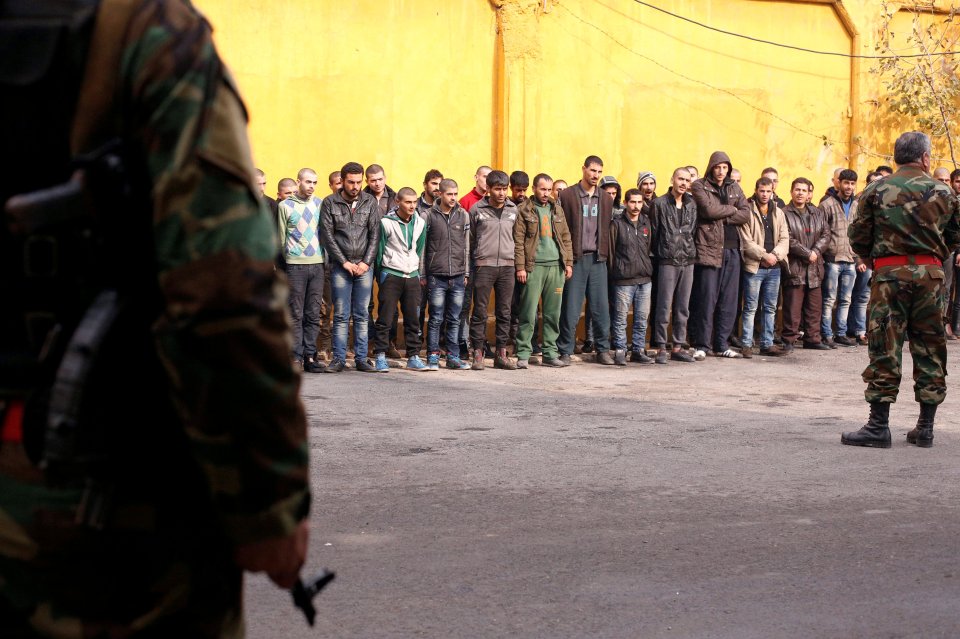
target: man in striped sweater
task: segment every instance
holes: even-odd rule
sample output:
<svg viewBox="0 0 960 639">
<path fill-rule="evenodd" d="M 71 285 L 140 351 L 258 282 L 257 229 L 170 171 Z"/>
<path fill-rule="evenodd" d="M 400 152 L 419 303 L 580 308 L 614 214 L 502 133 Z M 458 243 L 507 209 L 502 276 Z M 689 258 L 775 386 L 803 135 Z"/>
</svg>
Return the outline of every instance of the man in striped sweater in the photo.
<svg viewBox="0 0 960 639">
<path fill-rule="evenodd" d="M 375 366 L 378 372 L 390 372 L 386 354 L 389 347 L 389 334 L 399 300 L 404 322 L 404 336 L 408 369 L 420 371 L 429 370 L 419 356 L 421 341 L 419 326 L 419 310 L 422 292 L 421 276 L 426 235 L 426 224 L 416 212 L 418 198 L 414 190 L 405 186 L 397 193 L 396 200 L 397 208 L 384 216 L 380 223 L 380 238 L 377 251 L 376 263 L 378 267 L 378 315 L 375 325 L 376 333 L 374 349 L 376 356 Z"/>
<path fill-rule="evenodd" d="M 298 172 L 296 193 L 278 203 L 278 234 L 281 241 L 281 251 L 290 288 L 288 302 L 292 318 L 293 340 L 292 360 L 295 367 L 302 367 L 305 372 L 320 373 L 325 367 L 318 361 L 316 344 L 320 323 L 320 313 L 324 284 L 324 252 L 320 244 L 319 224 L 321 200 L 313 194 L 318 180 L 316 172 L 309 168 L 303 168 Z"/>
</svg>

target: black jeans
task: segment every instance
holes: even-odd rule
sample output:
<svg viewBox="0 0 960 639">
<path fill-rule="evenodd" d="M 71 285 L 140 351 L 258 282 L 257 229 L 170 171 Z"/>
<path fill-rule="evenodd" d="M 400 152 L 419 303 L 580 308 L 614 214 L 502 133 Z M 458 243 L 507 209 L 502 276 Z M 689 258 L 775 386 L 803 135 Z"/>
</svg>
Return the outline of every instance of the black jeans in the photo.
<svg viewBox="0 0 960 639">
<path fill-rule="evenodd" d="M 473 310 L 470 323 L 470 337 L 473 349 L 483 349 L 486 334 L 487 312 L 491 290 L 495 293 L 496 335 L 496 348 L 506 348 L 510 337 L 511 305 L 516 278 L 514 266 L 495 267 L 491 266 L 481 266 L 476 268 L 472 282 L 473 286 Z"/>
<path fill-rule="evenodd" d="M 387 273 L 381 273 L 378 290 L 378 315 L 375 323 L 376 333 L 374 349 L 375 354 L 385 353 L 389 347 L 391 327 L 395 325 L 397 305 L 399 301 L 404 321 L 404 330 L 405 348 L 407 357 L 418 355 L 421 343 L 419 325 L 419 317 L 422 288 L 418 277 L 405 278 Z"/>
<path fill-rule="evenodd" d="M 741 259 L 739 249 L 724 249 L 722 266 L 718 268 L 700 265 L 695 266 L 693 288 L 691 294 L 689 331 L 692 344 L 699 348 L 706 349 L 711 348 L 717 352 L 722 352 L 728 348 L 727 342 L 733 330 L 737 314 L 741 273 Z"/>
<path fill-rule="evenodd" d="M 316 342 L 320 326 L 320 316 L 324 283 L 324 264 L 287 264 L 285 268 L 289 284 L 289 292 L 288 303 L 291 313 L 293 340 L 293 359 L 301 361 L 315 358 L 317 350 Z"/>
</svg>

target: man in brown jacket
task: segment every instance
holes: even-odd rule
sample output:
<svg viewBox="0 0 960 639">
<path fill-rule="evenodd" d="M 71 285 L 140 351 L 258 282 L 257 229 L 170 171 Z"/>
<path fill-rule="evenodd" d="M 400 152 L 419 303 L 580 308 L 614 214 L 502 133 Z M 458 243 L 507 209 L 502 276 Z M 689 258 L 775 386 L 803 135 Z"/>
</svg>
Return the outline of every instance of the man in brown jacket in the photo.
<svg viewBox="0 0 960 639">
<path fill-rule="evenodd" d="M 739 283 L 741 274 L 740 238 L 739 227 L 750 220 L 751 208 L 739 185 L 730 177 L 733 167 L 727 154 L 717 150 L 711 155 L 705 175 L 693 183 L 691 190 L 698 212 L 698 224 L 695 237 L 697 255 L 691 299 L 690 335 L 696 349 L 694 357 L 700 359 L 711 348 L 717 356 L 737 358 L 741 355 L 729 347 L 728 341 L 734 328 L 739 297 Z"/>
<path fill-rule="evenodd" d="M 527 198 L 519 205 L 517 218 L 514 227 L 516 276 L 522 287 L 519 308 L 519 327 L 516 336 L 518 368 L 526 370 L 532 350 L 532 339 L 536 322 L 538 302 L 542 299 L 543 332 L 542 361 L 543 366 L 560 367 L 568 365 L 560 360 L 557 347 L 561 306 L 564 282 L 573 275 L 573 257 L 570 233 L 560 204 L 551 200 L 553 181 L 549 175 L 539 174 L 533 179 L 533 197 Z"/>
<path fill-rule="evenodd" d="M 822 255 L 830 240 L 830 228 L 821 210 L 809 203 L 813 190 L 813 185 L 807 178 L 799 177 L 791 185 L 791 202 L 784 209 L 789 235 L 789 266 L 783 269 L 783 320 L 782 337 L 784 341 L 784 351 L 788 353 L 793 350 L 802 323 L 804 332 L 803 347 L 808 349 L 827 350 L 831 348 L 821 342 L 820 327 L 823 300 L 820 288 L 824 273 Z"/>
<path fill-rule="evenodd" d="M 856 275 L 856 256 L 851 247 L 847 232 L 849 223 L 856 217 L 857 203 L 855 196 L 858 176 L 854 170 L 844 168 L 837 174 L 836 187 L 831 187 L 819 204 L 830 230 L 830 240 L 824 252 L 823 304 L 821 326 L 822 342 L 831 347 L 839 346 L 856 347 L 856 340 L 847 336 L 847 321 Z M 835 339 L 833 329 L 833 311 L 836 306 L 837 331 Z"/>
<path fill-rule="evenodd" d="M 782 351 L 774 349 L 773 342 L 777 301 L 780 289 L 780 266 L 788 266 L 789 236 L 784 215 L 773 200 L 774 195 L 772 179 L 763 176 L 757 181 L 754 195 L 749 201 L 752 209 L 749 222 L 739 228 L 743 265 L 742 283 L 744 291 L 744 305 L 742 315 L 742 357 L 751 359 L 755 316 L 758 308 L 762 303 L 760 353 L 764 356 L 780 356 Z"/>
<path fill-rule="evenodd" d="M 612 217 L 613 198 L 597 186 L 603 171 L 603 162 L 598 156 L 588 156 L 584 162 L 581 181 L 563 190 L 559 199 L 571 236 L 574 263 L 572 276 L 564 286 L 558 344 L 561 359 L 568 364 L 574 349 L 577 328 L 585 297 L 589 298 L 588 319 L 593 321 L 596 339 L 597 364 L 614 365 L 614 360 L 610 352 L 610 317 L 608 300 L 607 259 L 609 248 L 609 228 Z"/>
</svg>

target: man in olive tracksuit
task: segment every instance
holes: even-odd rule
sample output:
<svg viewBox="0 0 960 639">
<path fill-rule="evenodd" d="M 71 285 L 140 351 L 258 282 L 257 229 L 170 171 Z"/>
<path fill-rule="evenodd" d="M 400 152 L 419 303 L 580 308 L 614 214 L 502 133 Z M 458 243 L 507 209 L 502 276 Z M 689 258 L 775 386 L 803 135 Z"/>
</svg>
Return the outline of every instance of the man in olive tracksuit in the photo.
<svg viewBox="0 0 960 639">
<path fill-rule="evenodd" d="M 534 195 L 521 203 L 514 229 L 516 277 L 523 284 L 520 302 L 517 344 L 518 368 L 526 368 L 532 351 L 531 342 L 536 324 L 538 301 L 543 300 L 543 365 L 555 367 L 567 366 L 559 358 L 556 342 L 559 334 L 559 323 L 564 281 L 572 276 L 573 260 L 570 234 L 560 205 L 550 199 L 553 183 L 552 177 L 541 173 L 533 179 Z"/>
</svg>

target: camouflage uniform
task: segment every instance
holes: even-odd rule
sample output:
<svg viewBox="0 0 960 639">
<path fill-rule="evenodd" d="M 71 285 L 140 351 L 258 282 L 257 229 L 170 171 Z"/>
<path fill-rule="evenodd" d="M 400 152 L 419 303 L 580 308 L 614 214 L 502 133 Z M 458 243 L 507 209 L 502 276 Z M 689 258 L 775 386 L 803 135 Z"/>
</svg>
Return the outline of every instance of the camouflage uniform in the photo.
<svg viewBox="0 0 960 639">
<path fill-rule="evenodd" d="M 875 267 L 868 310 L 868 331 L 870 363 L 862 374 L 867 386 L 865 397 L 869 403 L 892 403 L 896 400 L 901 378 L 903 335 L 909 335 L 909 346 L 914 363 L 915 399 L 922 404 L 938 405 L 944 400 L 946 392 L 946 344 L 942 316 L 943 284 L 944 274 L 942 266 L 909 263 L 905 265 Z M 893 256 L 932 256 L 945 261 L 960 242 L 960 208 L 949 188 L 931 178 L 918 167 L 904 166 L 891 176 L 868 185 L 860 197 L 861 209 L 848 230 L 852 248 L 862 260 Z"/>
<path fill-rule="evenodd" d="M 141 343 L 131 340 L 117 347 L 117 364 L 94 412 L 108 423 L 108 475 L 115 490 L 103 531 L 74 525 L 80 490 L 48 483 L 28 458 L 25 445 L 5 429 L 0 451 L 0 636 L 115 637 L 237 637 L 243 634 L 241 607 L 242 572 L 232 558 L 236 546 L 291 534 L 310 509 L 305 413 L 298 396 L 300 377 L 289 365 L 290 329 L 286 314 L 286 285 L 272 266 L 278 240 L 253 186 L 244 107 L 213 46 L 210 27 L 186 0 L 137 0 L 120 32 L 117 67 L 86 67 L 85 85 L 110 75 L 125 141 L 136 150 L 134 161 L 142 171 L 152 211 L 125 211 L 129 221 L 141 220 L 146 231 L 127 240 L 148 245 L 157 261 L 144 278 L 157 290 L 157 304 Z M 51 165 L 27 167 L 7 184 L 22 190 L 32 178 L 66 173 Z M 2 408 L 16 393 L 0 387 L 0 421 L 8 426 L 17 417 Z M 49 125 L 38 116 L 35 122 L 0 121 L 0 127 Z M 66 51 L 85 51 L 86 42 L 71 42 Z M 107 13 L 106 8 L 96 15 L 98 30 Z M 0 198 L 0 210 L 11 193 L 6 189 Z"/>
</svg>

